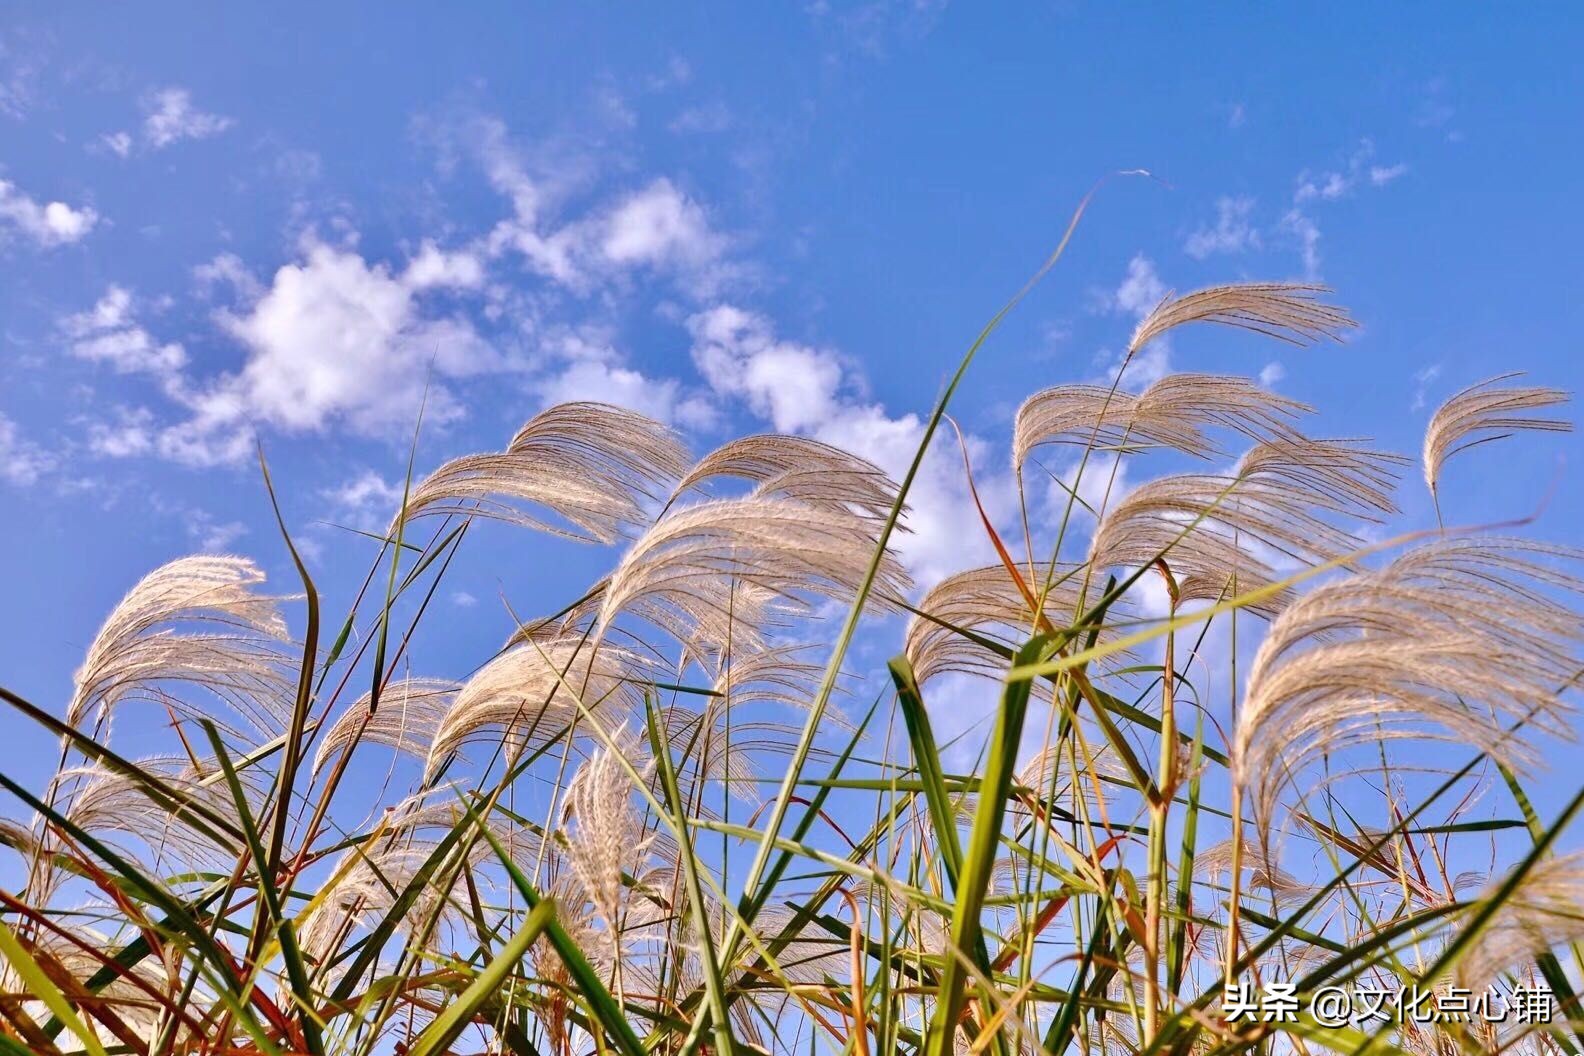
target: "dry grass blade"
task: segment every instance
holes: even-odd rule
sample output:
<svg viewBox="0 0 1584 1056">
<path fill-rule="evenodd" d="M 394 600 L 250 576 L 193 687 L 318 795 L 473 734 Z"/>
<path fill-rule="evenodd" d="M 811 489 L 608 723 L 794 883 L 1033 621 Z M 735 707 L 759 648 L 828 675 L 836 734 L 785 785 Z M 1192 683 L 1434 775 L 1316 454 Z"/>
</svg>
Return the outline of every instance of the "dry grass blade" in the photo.
<svg viewBox="0 0 1584 1056">
<path fill-rule="evenodd" d="M 1424 478 L 1432 496 L 1436 496 L 1442 468 L 1450 456 L 1477 444 L 1505 437 L 1515 431 L 1571 432 L 1572 423 L 1566 420 L 1535 416 L 1532 412 L 1568 403 L 1569 395 L 1559 389 L 1524 386 L 1502 386 L 1498 384 L 1523 375 L 1516 372 L 1493 377 L 1466 388 L 1449 399 L 1434 412 L 1426 429 L 1423 451 Z"/>
</svg>

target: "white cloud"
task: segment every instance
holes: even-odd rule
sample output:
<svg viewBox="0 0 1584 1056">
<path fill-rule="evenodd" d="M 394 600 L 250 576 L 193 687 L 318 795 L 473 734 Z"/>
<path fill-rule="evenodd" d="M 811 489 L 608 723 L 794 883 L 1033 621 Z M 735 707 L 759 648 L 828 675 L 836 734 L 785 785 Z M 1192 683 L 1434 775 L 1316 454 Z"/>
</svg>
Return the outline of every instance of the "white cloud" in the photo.
<svg viewBox="0 0 1584 1056">
<path fill-rule="evenodd" d="M 1229 128 L 1235 130 L 1241 128 L 1246 122 L 1247 118 L 1246 105 L 1240 101 L 1229 106 L 1227 122 Z"/>
<path fill-rule="evenodd" d="M 156 431 L 153 413 L 146 408 L 117 408 L 113 422 L 98 421 L 90 423 L 88 429 L 89 450 L 98 455 L 110 458 L 124 458 L 145 455 L 154 450 L 156 443 Z"/>
<path fill-rule="evenodd" d="M 699 267 L 714 259 L 722 249 L 722 239 L 711 231 L 702 208 L 682 193 L 668 180 L 661 178 L 617 204 L 606 219 L 601 249 L 606 259 L 620 265 L 644 264 L 652 266 L 673 263 L 686 267 Z"/>
<path fill-rule="evenodd" d="M 1413 376 L 1414 388 L 1411 410 L 1416 411 L 1422 410 L 1427 406 L 1429 386 L 1439 377 L 1442 371 L 1442 364 L 1438 362 L 1429 365 L 1415 372 Z"/>
<path fill-rule="evenodd" d="M 1255 202 L 1253 198 L 1222 196 L 1217 203 L 1217 221 L 1213 227 L 1200 228 L 1190 235 L 1184 245 L 1184 251 L 1196 259 L 1203 259 L 1215 253 L 1238 253 L 1261 247 L 1261 238 L 1257 229 L 1251 224 L 1250 219 Z"/>
<path fill-rule="evenodd" d="M 485 276 L 484 265 L 477 255 L 467 250 L 452 252 L 441 250 L 433 241 L 424 240 L 419 252 L 409 263 L 402 276 L 403 283 L 410 289 L 419 290 L 435 288 L 476 289 L 483 284 Z"/>
<path fill-rule="evenodd" d="M 1103 303 L 1109 310 L 1141 319 L 1156 307 L 1167 295 L 1168 289 L 1157 273 L 1153 262 L 1140 252 L 1130 259 L 1126 275 L 1115 291 L 1103 296 Z M 1158 337 L 1136 353 L 1126 364 L 1121 383 L 1126 389 L 1142 389 L 1170 372 L 1170 337 Z M 1103 384 L 1110 384 L 1113 374 L 1109 373 L 1096 380 Z M 1112 372 L 1124 365 L 1119 359 L 1110 364 Z"/>
<path fill-rule="evenodd" d="M 158 342 L 134 318 L 134 297 L 126 288 L 112 284 L 91 310 L 68 316 L 61 325 L 69 340 L 68 349 L 77 358 L 109 365 L 120 374 L 144 373 L 167 379 L 173 378 L 187 362 L 186 353 L 180 344 Z"/>
<path fill-rule="evenodd" d="M 54 457 L 23 436 L 19 426 L 10 418 L 0 412 L 0 480 L 19 486 L 30 486 L 56 465 Z"/>
<path fill-rule="evenodd" d="M 1309 214 L 1295 207 L 1284 214 L 1281 223 L 1282 230 L 1293 236 L 1298 243 L 1306 276 L 1312 279 L 1319 278 L 1320 257 L 1319 246 L 1321 235 L 1318 225 Z"/>
<path fill-rule="evenodd" d="M 871 460 L 900 482 L 923 438 L 924 420 L 912 413 L 892 418 L 881 405 L 849 398 L 842 394 L 857 387 L 834 352 L 778 338 L 769 320 L 756 313 L 722 303 L 686 320 L 693 337 L 693 359 L 716 394 L 736 399 L 778 431 L 810 435 Z M 910 493 L 909 532 L 895 536 L 892 542 L 918 582 L 927 585 L 952 572 L 993 559 L 993 551 L 967 491 L 960 455 L 949 429 L 938 430 Z M 1008 511 L 1014 509 L 1009 474 L 994 475 L 979 464 L 987 454 L 986 446 L 970 436 L 970 452 L 979 471 L 979 487 L 994 520 L 1004 525 Z"/>
<path fill-rule="evenodd" d="M 1278 361 L 1274 361 L 1263 367 L 1258 376 L 1258 382 L 1263 388 L 1272 389 L 1286 377 L 1286 368 Z"/>
<path fill-rule="evenodd" d="M 0 226 L 9 226 L 42 247 L 52 247 L 77 242 L 88 234 L 100 220 L 99 214 L 89 206 L 74 208 L 60 201 L 51 201 L 43 204 L 26 194 L 10 181 L 0 180 Z"/>
<path fill-rule="evenodd" d="M 232 394 L 251 417 L 288 429 L 312 430 L 342 417 L 357 430 L 374 433 L 392 424 L 412 422 L 422 401 L 431 366 L 437 378 L 468 376 L 488 368 L 495 359 L 468 322 L 461 318 L 430 318 L 424 314 L 408 272 L 399 276 L 355 253 L 309 239 L 302 262 L 281 266 L 264 295 L 246 313 L 222 315 L 223 326 L 250 350 L 245 367 L 216 391 Z M 438 383 L 430 388 L 429 411 L 443 419 L 461 413 Z"/>
<path fill-rule="evenodd" d="M 476 149 L 492 186 L 512 202 L 513 215 L 498 222 L 480 244 L 479 251 L 492 258 L 510 252 L 520 255 L 532 271 L 576 293 L 584 293 L 642 267 L 670 276 L 701 293 L 714 289 L 723 273 L 721 259 L 730 242 L 713 228 L 703 207 L 668 179 L 661 177 L 611 202 L 593 207 L 580 217 L 559 222 L 550 216 L 550 206 L 566 190 L 530 173 L 524 157 L 509 144 L 504 126 L 496 120 L 478 121 Z"/>
<path fill-rule="evenodd" d="M 541 338 L 538 347 L 542 369 L 530 385 L 545 406 L 563 402 L 592 401 L 609 403 L 635 410 L 663 422 L 707 429 L 717 423 L 718 413 L 706 394 L 689 393 L 678 379 L 652 377 L 629 365 L 613 345 L 609 334 L 594 326 L 580 329 L 554 331 Z"/>
<path fill-rule="evenodd" d="M 668 126 L 672 132 L 680 134 L 715 134 L 725 131 L 731 127 L 733 120 L 732 113 L 724 102 L 714 101 L 709 103 L 690 107 L 682 111 Z"/>
<path fill-rule="evenodd" d="M 1313 212 L 1315 206 L 1349 197 L 1360 186 L 1379 188 L 1387 186 L 1409 170 L 1406 162 L 1383 166 L 1374 163 L 1376 149 L 1372 140 L 1364 139 L 1348 157 L 1342 169 L 1321 171 L 1303 170 L 1296 178 L 1291 208 L 1283 215 L 1279 229 L 1289 235 L 1298 245 L 1308 279 L 1318 279 L 1321 260 L 1319 249 L 1321 231 Z"/>
<path fill-rule="evenodd" d="M 1399 163 L 1389 166 L 1372 166 L 1369 170 L 1369 180 L 1372 186 L 1381 187 L 1390 183 L 1406 173 L 1410 167 L 1405 163 Z"/>
<path fill-rule="evenodd" d="M 126 158 L 131 154 L 133 143 L 133 137 L 127 131 L 118 131 L 101 135 L 98 142 L 104 148 L 121 158 Z"/>
<path fill-rule="evenodd" d="M 463 608 L 470 608 L 476 606 L 478 599 L 470 593 L 464 590 L 458 590 L 451 593 L 451 601 L 453 605 Z"/>
<path fill-rule="evenodd" d="M 720 305 L 690 317 L 686 323 L 693 336 L 692 358 L 705 379 L 717 393 L 744 398 L 754 413 L 768 418 L 777 430 L 787 432 L 804 431 L 830 418 L 837 405 L 837 394 L 843 375 L 841 364 L 832 352 L 776 338 L 766 318 L 728 305 Z"/>
<path fill-rule="evenodd" d="M 1141 317 L 1156 307 L 1167 295 L 1167 287 L 1160 279 L 1151 260 L 1141 253 L 1135 255 L 1129 262 L 1127 274 L 1111 298 L 1114 309 Z"/>
<path fill-rule="evenodd" d="M 153 149 L 162 149 L 182 140 L 208 138 L 225 131 L 234 124 L 233 119 L 199 110 L 193 104 L 190 93 L 184 88 L 170 87 L 153 93 L 144 99 L 143 139 Z"/>
<path fill-rule="evenodd" d="M 331 502 L 340 515 L 350 520 L 354 527 L 381 532 L 401 508 L 403 489 L 401 482 L 389 482 L 373 469 L 365 469 L 341 483 L 320 491 L 321 497 Z"/>
<path fill-rule="evenodd" d="M 429 242 L 404 269 L 397 270 L 310 237 L 304 240 L 302 259 L 279 268 L 266 287 L 258 282 L 236 257 L 223 254 L 193 272 L 202 290 L 227 282 L 243 297 L 241 305 L 215 314 L 221 328 L 243 345 L 247 356 L 238 371 L 201 379 L 186 371 L 187 356 L 179 344 L 157 342 L 134 318 L 135 300 L 126 289 L 113 285 L 93 309 L 68 318 L 63 325 L 74 356 L 109 364 L 121 373 L 144 372 L 160 378 L 166 395 L 188 411 L 187 420 L 158 428 L 142 415 L 115 425 L 99 424 L 90 440 L 101 453 L 123 456 L 151 451 L 180 462 L 203 466 L 237 461 L 248 455 L 254 423 L 308 432 L 339 423 L 369 435 L 412 424 L 422 405 L 430 421 L 459 418 L 464 410 L 444 382 L 513 367 L 486 346 L 466 317 L 430 314 L 427 292 L 442 287 L 465 288 L 481 280 L 464 255 L 448 254 Z"/>
<path fill-rule="evenodd" d="M 192 273 L 200 292 L 208 294 L 221 286 L 228 286 L 241 296 L 249 300 L 256 300 L 263 292 L 263 287 L 257 278 L 246 266 L 238 255 L 231 253 L 220 253 L 206 263 L 194 266 Z"/>
<path fill-rule="evenodd" d="M 219 522 L 207 510 L 191 510 L 184 520 L 187 532 L 201 551 L 209 553 L 222 553 L 228 550 L 235 541 L 247 534 L 248 528 L 239 521 Z"/>
</svg>

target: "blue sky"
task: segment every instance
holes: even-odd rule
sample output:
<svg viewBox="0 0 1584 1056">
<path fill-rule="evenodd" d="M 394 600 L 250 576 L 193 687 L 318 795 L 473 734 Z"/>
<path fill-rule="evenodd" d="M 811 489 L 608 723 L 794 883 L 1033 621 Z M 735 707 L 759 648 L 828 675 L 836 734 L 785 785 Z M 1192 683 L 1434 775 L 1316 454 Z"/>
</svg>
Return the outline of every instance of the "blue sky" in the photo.
<svg viewBox="0 0 1584 1056">
<path fill-rule="evenodd" d="M 432 387 L 418 470 L 463 452 L 500 447 L 527 416 L 563 398 L 621 401 L 675 423 L 699 452 L 731 436 L 774 427 L 835 440 L 899 471 L 943 382 L 975 331 L 1050 250 L 1078 199 L 1104 173 L 1145 167 L 1159 178 L 1114 180 L 1103 189 L 1064 261 L 989 344 L 956 405 L 993 507 L 1008 510 L 1006 445 L 1012 408 L 1037 387 L 1100 375 L 1142 311 L 1167 290 L 1237 279 L 1319 279 L 1363 324 L 1346 346 L 1293 351 L 1222 332 L 1188 333 L 1140 368 L 1238 371 L 1319 407 L 1327 435 L 1364 435 L 1411 454 L 1434 404 L 1465 384 L 1515 368 L 1548 385 L 1580 387 L 1582 32 L 1560 7 L 1515 21 L 1496 9 L 1206 7 L 1064 4 L 1036 7 L 875 3 L 860 5 L 450 5 L 422 10 L 377 5 L 19 5 L 0 8 L 0 421 L 0 684 L 58 708 L 82 651 L 110 606 L 150 567 L 200 548 L 250 553 L 283 591 L 293 584 L 250 453 L 259 438 L 326 594 L 344 604 L 369 560 L 367 541 L 321 522 L 368 527 L 389 517 L 425 379 Z M 459 675 L 489 655 L 511 626 L 502 598 L 523 614 L 555 611 L 604 569 L 610 555 L 489 525 L 470 538 L 422 640 L 425 674 Z M 1536 535 L 1577 543 L 1579 441 L 1547 436 L 1469 454 L 1445 485 L 1451 518 L 1467 523 L 1524 514 L 1550 496 Z M 921 581 L 986 559 L 951 452 L 928 464 L 905 557 Z M 6 770 L 38 783 L 51 763 L 48 739 L 1 716 Z M 1403 495 L 1409 525 L 1427 523 L 1428 505 L 1410 472 Z M 896 647 L 877 635 L 869 659 Z"/>
</svg>

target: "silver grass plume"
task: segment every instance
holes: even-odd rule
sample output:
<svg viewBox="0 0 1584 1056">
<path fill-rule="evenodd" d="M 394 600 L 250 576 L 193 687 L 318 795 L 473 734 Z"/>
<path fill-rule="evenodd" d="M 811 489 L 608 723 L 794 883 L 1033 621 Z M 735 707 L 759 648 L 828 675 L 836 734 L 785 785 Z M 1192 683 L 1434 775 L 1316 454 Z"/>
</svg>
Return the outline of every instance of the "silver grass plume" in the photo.
<svg viewBox="0 0 1584 1056">
<path fill-rule="evenodd" d="M 1461 983 L 1479 991 L 1491 985 L 1504 973 L 1515 969 L 1554 948 L 1584 940 L 1584 852 L 1546 858 L 1536 863 L 1504 902 L 1459 963 L 1456 972 Z M 1494 897 L 1501 885 L 1489 885 L 1482 897 Z"/>
<path fill-rule="evenodd" d="M 216 725 L 247 740 L 267 738 L 283 729 L 289 685 L 285 671 L 289 639 L 276 599 L 254 591 L 266 577 L 250 560 L 225 556 L 192 556 L 174 560 L 144 577 L 116 606 L 95 637 L 74 677 L 74 691 L 65 716 L 70 724 L 81 729 L 91 716 L 106 725 L 116 707 L 131 700 L 148 700 L 190 717 L 214 719 Z M 212 692 L 251 728 L 246 735 L 208 708 L 168 691 L 166 683 L 184 683 Z"/>
<path fill-rule="evenodd" d="M 300 934 L 303 950 L 316 960 L 343 946 L 357 930 L 379 923 L 438 846 L 445 833 L 467 819 L 451 788 L 411 796 L 386 811 L 387 822 L 376 837 L 338 857 L 319 904 L 301 921 Z M 435 913 L 439 923 L 427 946 L 438 948 L 441 929 L 464 918 L 466 880 L 458 873 L 449 889 L 442 889 L 431 878 L 403 919 L 403 926 L 415 939 Z M 541 852 L 541 842 L 535 834 L 503 823 L 492 816 L 485 823 L 514 861 L 528 867 Z M 484 867 L 496 861 L 494 848 L 484 838 L 465 842 L 467 867 L 477 882 L 486 877 Z"/>
<path fill-rule="evenodd" d="M 607 643 L 596 649 L 593 643 L 578 635 L 556 640 L 528 643 L 511 649 L 488 662 L 463 684 L 436 730 L 427 755 L 426 774 L 430 774 L 453 753 L 492 730 L 491 742 L 502 738 L 515 750 L 548 742 L 577 721 L 585 708 L 596 713 L 612 729 L 625 721 L 641 698 L 641 686 L 652 675 L 653 663 L 631 651 Z"/>
<path fill-rule="evenodd" d="M 704 491 L 706 482 L 723 477 L 742 479 L 763 486 L 778 478 L 786 478 L 784 489 L 800 488 L 812 496 L 815 503 L 831 501 L 818 495 L 816 482 L 821 474 L 827 476 L 841 488 L 840 501 L 883 517 L 895 500 L 896 487 L 883 470 L 868 461 L 832 445 L 810 438 L 780 434 L 759 434 L 732 440 L 700 459 L 680 480 L 673 494 L 673 501 L 691 490 Z"/>
<path fill-rule="evenodd" d="M 1449 538 L 1412 549 L 1380 571 L 1362 572 L 1318 586 L 1294 602 L 1273 622 L 1252 663 L 1233 738 L 1231 762 L 1234 787 L 1251 795 L 1257 826 L 1268 832 L 1282 792 L 1322 753 L 1333 756 L 1351 746 L 1404 737 L 1447 739 L 1478 748 L 1507 763 L 1532 761 L 1533 751 L 1504 727 L 1522 718 L 1533 731 L 1568 737 L 1558 690 L 1578 668 L 1577 645 L 1584 632 L 1575 610 L 1541 593 L 1539 585 L 1576 594 L 1584 583 L 1537 558 L 1579 560 L 1580 552 L 1513 539 Z"/>
<path fill-rule="evenodd" d="M 621 948 L 623 926 L 624 876 L 638 876 L 649 842 L 641 816 L 633 802 L 634 783 L 619 755 L 603 745 L 577 770 L 567 788 L 564 808 L 566 835 L 565 857 L 605 930 L 602 937 L 614 962 Z M 620 746 L 629 740 L 618 730 L 612 738 Z M 625 755 L 636 755 L 636 746 L 627 742 Z M 639 772 L 645 778 L 652 762 Z"/>
<path fill-rule="evenodd" d="M 1138 325 L 1128 347 L 1129 356 L 1169 330 L 1193 323 L 1212 323 L 1249 330 L 1303 347 L 1324 338 L 1339 339 L 1343 332 L 1357 325 L 1344 309 L 1318 301 L 1317 296 L 1330 290 L 1323 285 L 1288 283 L 1246 283 L 1214 286 L 1178 297 L 1167 295 Z"/>
<path fill-rule="evenodd" d="M 575 470 L 602 485 L 654 497 L 657 489 L 680 477 L 688 465 L 688 452 L 673 430 L 654 419 L 624 408 L 597 402 L 570 402 L 551 406 L 525 423 L 508 445 L 508 453 L 554 463 Z"/>
<path fill-rule="evenodd" d="M 761 802 L 756 783 L 763 774 L 756 761 L 759 756 L 790 755 L 800 727 L 785 721 L 747 717 L 741 712 L 766 706 L 804 710 L 812 704 L 824 672 L 824 665 L 800 658 L 810 647 L 806 645 L 776 646 L 757 651 L 735 646 L 728 655 L 699 658 L 706 672 L 711 672 L 711 693 L 699 709 L 690 708 L 681 698 L 663 708 L 663 724 L 669 745 L 686 763 L 677 774 L 686 798 L 690 798 L 698 780 L 722 782 L 734 797 L 753 803 Z M 834 727 L 850 730 L 852 726 L 835 707 L 829 707 L 823 721 Z"/>
<path fill-rule="evenodd" d="M 1512 372 L 1487 379 L 1460 391 L 1440 406 L 1432 415 L 1424 436 L 1423 457 L 1424 479 L 1433 498 L 1437 495 L 1441 471 L 1449 457 L 1478 444 L 1506 437 L 1519 430 L 1560 432 L 1571 431 L 1572 423 L 1568 420 L 1536 416 L 1531 412 L 1568 403 L 1569 395 L 1560 389 L 1524 386 L 1502 386 L 1498 383 L 1522 376 L 1522 372 Z"/>
<path fill-rule="evenodd" d="M 669 511 L 631 545 L 606 585 L 597 623 L 602 636 L 623 612 L 640 617 L 684 642 L 707 642 L 721 649 L 729 642 L 757 648 L 757 625 L 769 603 L 802 609 L 813 596 L 847 602 L 863 583 L 877 539 L 875 527 L 868 519 L 854 513 L 807 506 L 787 499 L 750 498 L 712 501 Z M 895 608 L 910 582 L 894 554 L 886 553 L 877 572 L 871 603 L 883 608 Z"/>
<path fill-rule="evenodd" d="M 1347 442 L 1290 437 L 1265 441 L 1252 450 L 1232 475 L 1192 474 L 1170 476 L 1146 483 L 1124 497 L 1103 516 L 1091 544 L 1090 557 L 1096 568 L 1141 567 L 1163 558 L 1174 578 L 1178 601 L 1212 601 L 1229 596 L 1233 581 L 1239 594 L 1272 584 L 1277 577 L 1269 561 L 1252 552 L 1255 546 L 1305 564 L 1343 558 L 1362 547 L 1362 539 L 1334 525 L 1327 517 L 1370 518 L 1393 509 L 1389 488 L 1396 456 L 1365 450 Z M 1248 606 L 1250 612 L 1269 617 L 1290 600 L 1290 592 L 1284 591 Z"/>
<path fill-rule="evenodd" d="M 412 489 L 407 501 L 407 519 L 440 514 L 487 517 L 584 541 L 615 542 L 626 529 L 640 527 L 649 520 L 648 506 L 663 492 L 663 484 L 679 475 L 687 463 L 684 447 L 668 428 L 637 413 L 599 403 L 569 403 L 551 407 L 523 425 L 505 452 L 467 455 L 445 463 Z M 551 512 L 560 521 L 544 518 L 534 507 Z"/>
<path fill-rule="evenodd" d="M 1277 479 L 1308 492 L 1315 508 L 1377 521 L 1382 515 L 1399 513 L 1394 497 L 1398 477 L 1397 468 L 1410 464 L 1411 460 L 1395 453 L 1376 451 L 1359 446 L 1361 442 L 1347 439 L 1284 438 L 1265 439 L 1243 455 L 1236 468 L 1235 476 L 1259 479 Z"/>
<path fill-rule="evenodd" d="M 993 565 L 949 575 L 924 595 L 916 608 L 925 615 L 914 615 L 906 628 L 903 650 L 920 684 L 946 672 L 997 674 L 1008 668 L 1010 662 L 954 630 L 959 627 L 1014 649 L 1032 633 L 1035 621 L 1029 605 L 1003 565 Z M 1084 614 L 1083 565 L 1059 564 L 1053 568 L 1047 563 L 1034 566 L 1031 587 L 1037 595 L 1048 581 L 1051 587 L 1045 599 L 1044 614 L 1056 628 L 1066 628 Z M 1030 575 L 1026 565 L 1019 572 Z"/>
<path fill-rule="evenodd" d="M 242 847 L 217 843 L 214 838 L 150 799 L 142 783 L 120 772 L 94 764 L 62 769 L 55 778 L 56 784 L 75 788 L 65 815 L 77 826 L 123 852 L 130 860 L 154 867 L 173 861 L 185 866 L 210 868 L 235 857 Z M 222 779 L 218 762 L 209 759 L 200 771 L 185 757 L 154 757 L 137 760 L 137 767 L 158 777 L 183 804 L 194 804 L 241 826 L 241 815 L 229 786 Z M 237 775 L 253 817 L 258 817 L 266 797 L 266 779 L 254 768 L 246 768 Z"/>
<path fill-rule="evenodd" d="M 1248 844 L 1235 852 L 1233 842 L 1228 840 L 1194 852 L 1195 871 L 1212 880 L 1231 873 L 1235 860 L 1248 875 L 1242 882 L 1244 891 L 1260 891 L 1278 905 L 1309 897 L 1313 892 L 1312 888 L 1301 883 L 1267 855 L 1267 849 L 1258 844 Z"/>
<path fill-rule="evenodd" d="M 371 693 L 365 693 L 332 724 L 320 742 L 313 761 L 313 771 L 316 775 L 326 762 L 343 750 L 364 742 L 388 746 L 403 754 L 423 758 L 438 735 L 440 725 L 449 712 L 460 686 L 453 681 L 424 678 L 403 678 L 390 683 L 382 690 L 379 709 L 370 714 Z"/>
<path fill-rule="evenodd" d="M 153 995 L 168 995 L 172 984 L 154 957 L 124 969 L 92 990 L 98 1000 L 145 1045 L 151 1045 L 168 1022 L 166 1011 L 155 1002 Z M 105 962 L 91 951 L 111 951 L 126 945 L 128 935 L 113 936 L 81 925 L 55 921 L 57 929 L 42 929 L 32 938 L 32 951 L 41 961 L 48 960 L 86 992 L 87 982 L 103 968 Z M 83 1017 L 101 1045 L 111 1048 L 126 1044 L 95 1018 Z M 179 1046 L 196 1041 L 189 1022 L 202 1018 L 196 1014 L 174 1026 L 170 1036 Z M 0 963 L 0 990 L 15 994 L 24 990 L 21 980 L 10 977 L 11 965 Z M 207 984 L 196 983 L 189 1008 L 199 1008 L 216 999 Z M 41 1001 L 28 1001 L 25 1009 L 42 1023 L 50 1013 Z"/>
<path fill-rule="evenodd" d="M 1137 395 L 1096 385 L 1063 385 L 1044 390 L 1026 399 L 1015 414 L 1012 446 L 1014 467 L 1021 469 L 1033 448 L 1050 443 L 1122 451 L 1149 446 L 1170 448 L 1203 458 L 1223 452 L 1207 433 L 1208 429 L 1227 429 L 1254 441 L 1297 437 L 1292 422 L 1301 414 L 1312 412 L 1311 407 L 1269 391 L 1244 377 L 1176 372 L 1160 379 Z"/>
</svg>

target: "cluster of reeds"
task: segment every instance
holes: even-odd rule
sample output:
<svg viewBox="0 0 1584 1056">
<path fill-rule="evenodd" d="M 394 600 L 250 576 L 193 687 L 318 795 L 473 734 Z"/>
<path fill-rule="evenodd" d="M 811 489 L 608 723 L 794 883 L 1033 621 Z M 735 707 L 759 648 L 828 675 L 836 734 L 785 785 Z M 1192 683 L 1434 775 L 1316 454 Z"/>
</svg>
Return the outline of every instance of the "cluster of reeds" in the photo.
<svg viewBox="0 0 1584 1056">
<path fill-rule="evenodd" d="M 1584 860 L 1558 852 L 1584 791 L 1542 818 L 1524 793 L 1540 736 L 1568 736 L 1579 660 L 1578 552 L 1497 530 L 1439 529 L 1382 540 L 1408 459 L 1308 431 L 1309 408 L 1241 378 L 1177 373 L 1138 391 L 1066 384 L 1031 395 L 1015 415 L 1011 458 L 1025 503 L 1020 541 L 989 532 L 1000 560 L 917 591 L 888 543 L 905 526 L 908 489 L 862 459 L 810 439 L 766 434 L 733 441 L 695 461 L 666 426 L 596 403 L 550 407 L 497 452 L 458 458 L 408 487 L 349 612 L 332 623 L 282 521 L 301 593 L 271 596 L 252 560 L 216 555 L 175 560 L 137 584 L 103 624 L 61 708 L 0 696 L 60 739 L 60 768 L 46 789 L 0 784 L 32 813 L 0 828 L 26 882 L 0 895 L 0 1053 L 348 1053 L 1094 1053 L 1571 1051 L 1584 1045 L 1577 995 L 1584 955 Z M 610 573 L 561 610 L 514 616 L 515 631 L 460 682 L 426 676 L 420 625 L 456 551 L 484 519 L 613 548 Z M 1551 1020 L 1319 1023 L 1312 1014 L 1237 1019 L 1224 1003 L 1243 986 L 1288 986 L 1305 1001 L 1326 987 L 1549 989 Z M 1168 298 L 1139 324 L 1126 358 L 1172 329 L 1197 324 L 1243 328 L 1301 345 L 1337 338 L 1353 323 L 1311 286 L 1243 283 Z M 1431 496 L 1459 450 L 1518 430 L 1566 428 L 1545 411 L 1566 397 L 1499 378 L 1456 395 L 1431 418 L 1422 461 Z M 860 620 L 902 644 L 882 690 L 847 669 Z M 931 694 L 955 682 L 954 707 L 976 694 L 987 719 L 950 745 L 933 734 Z M 169 728 L 168 754 L 133 760 L 117 750 L 117 730 Z M 1176 457 L 1199 465 L 1113 494 L 1120 469 Z M 934 437 L 962 369 L 928 423 Z"/>
</svg>

